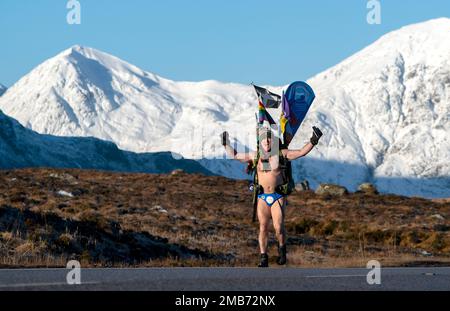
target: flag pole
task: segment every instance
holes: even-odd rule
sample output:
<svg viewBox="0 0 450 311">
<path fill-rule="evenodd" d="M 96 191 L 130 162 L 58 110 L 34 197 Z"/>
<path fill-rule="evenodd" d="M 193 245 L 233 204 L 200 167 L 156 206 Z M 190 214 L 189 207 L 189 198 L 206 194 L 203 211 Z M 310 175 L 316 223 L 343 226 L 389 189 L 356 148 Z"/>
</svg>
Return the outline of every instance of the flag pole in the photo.
<svg viewBox="0 0 450 311">
<path fill-rule="evenodd" d="M 258 117 L 257 113 L 255 113 L 256 125 L 256 134 L 257 144 L 256 153 L 257 151 L 256 158 L 256 163 L 253 163 L 254 167 L 253 186 L 253 211 L 252 222 L 256 221 L 257 210 L 258 196 L 259 188 L 257 174 L 257 168 L 259 156 L 259 128 Z"/>
</svg>

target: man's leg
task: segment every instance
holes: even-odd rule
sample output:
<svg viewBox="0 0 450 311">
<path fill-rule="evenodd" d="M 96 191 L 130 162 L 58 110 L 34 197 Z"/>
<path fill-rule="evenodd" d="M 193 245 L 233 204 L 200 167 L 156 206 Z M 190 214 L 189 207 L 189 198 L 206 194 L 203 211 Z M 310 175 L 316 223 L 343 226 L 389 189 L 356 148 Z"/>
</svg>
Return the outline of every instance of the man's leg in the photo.
<svg viewBox="0 0 450 311">
<path fill-rule="evenodd" d="M 267 252 L 268 237 L 271 215 L 270 208 L 262 199 L 258 199 L 257 212 L 259 223 L 259 243 L 261 255 L 262 254 Z"/>
<path fill-rule="evenodd" d="M 278 264 L 283 265 L 286 263 L 286 238 L 284 221 L 285 209 L 285 198 L 281 198 L 276 202 L 272 205 L 271 212 L 274 227 L 276 235 L 279 245 L 278 249 L 279 255 L 277 262 Z"/>
<path fill-rule="evenodd" d="M 277 239 L 280 245 L 284 245 L 286 237 L 285 236 L 284 216 L 285 202 L 285 198 L 281 198 L 271 206 L 271 214 L 273 222 L 273 224 Z"/>
<path fill-rule="evenodd" d="M 267 250 L 268 238 L 268 234 L 270 219 L 271 215 L 269 206 L 261 199 L 258 199 L 257 212 L 259 222 L 260 226 L 259 235 L 260 257 L 261 256 L 260 260 L 259 267 L 268 267 L 268 257 Z"/>
</svg>

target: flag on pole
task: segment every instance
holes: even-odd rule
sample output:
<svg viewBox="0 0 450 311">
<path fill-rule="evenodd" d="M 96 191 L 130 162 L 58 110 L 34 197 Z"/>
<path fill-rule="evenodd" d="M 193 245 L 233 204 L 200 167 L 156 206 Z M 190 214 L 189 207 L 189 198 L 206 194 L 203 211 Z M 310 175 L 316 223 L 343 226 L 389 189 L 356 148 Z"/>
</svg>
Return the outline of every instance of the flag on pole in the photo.
<svg viewBox="0 0 450 311">
<path fill-rule="evenodd" d="M 270 125 L 276 124 L 276 123 L 271 116 L 267 111 L 266 108 L 278 108 L 281 102 L 281 96 L 273 93 L 264 88 L 254 85 L 253 85 L 257 94 L 258 98 L 258 123 L 261 124 L 265 121 L 269 122 Z"/>
<path fill-rule="evenodd" d="M 292 140 L 304 119 L 311 105 L 315 98 L 314 90 L 305 82 L 293 82 L 282 95 L 282 113 L 280 117 L 280 127 L 283 138 L 283 142 L 287 147 Z"/>
<path fill-rule="evenodd" d="M 271 92 L 264 88 L 254 85 L 253 85 L 257 94 L 258 94 L 259 100 L 263 105 L 266 108 L 278 108 L 281 102 L 281 96 Z"/>
</svg>

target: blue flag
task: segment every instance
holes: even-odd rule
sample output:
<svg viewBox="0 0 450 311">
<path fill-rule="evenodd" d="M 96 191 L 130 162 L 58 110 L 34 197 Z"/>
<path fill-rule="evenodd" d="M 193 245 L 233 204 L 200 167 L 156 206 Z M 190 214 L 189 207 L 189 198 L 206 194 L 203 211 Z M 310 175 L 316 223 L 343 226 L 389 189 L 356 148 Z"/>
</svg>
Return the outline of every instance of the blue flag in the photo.
<svg viewBox="0 0 450 311">
<path fill-rule="evenodd" d="M 282 103 L 282 113 L 280 119 L 281 132 L 283 136 L 283 141 L 286 146 L 291 142 L 304 119 L 311 105 L 315 98 L 314 90 L 305 82 L 298 81 L 291 84 L 283 94 Z"/>
</svg>

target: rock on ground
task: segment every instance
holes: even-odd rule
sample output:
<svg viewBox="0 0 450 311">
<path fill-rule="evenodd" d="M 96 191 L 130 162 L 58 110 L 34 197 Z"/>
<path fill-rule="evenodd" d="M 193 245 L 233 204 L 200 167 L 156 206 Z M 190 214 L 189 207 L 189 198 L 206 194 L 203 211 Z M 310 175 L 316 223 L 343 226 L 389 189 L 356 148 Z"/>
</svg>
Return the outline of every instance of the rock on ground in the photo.
<svg viewBox="0 0 450 311">
<path fill-rule="evenodd" d="M 315 190 L 316 194 L 322 195 L 326 195 L 341 196 L 347 194 L 348 194 L 348 190 L 345 187 L 333 184 L 320 184 L 318 188 Z"/>
</svg>

